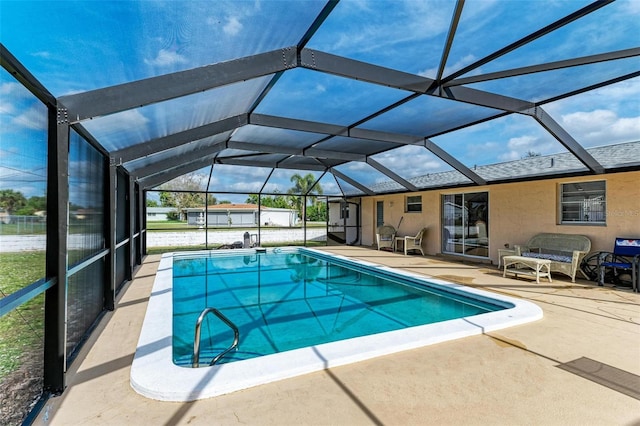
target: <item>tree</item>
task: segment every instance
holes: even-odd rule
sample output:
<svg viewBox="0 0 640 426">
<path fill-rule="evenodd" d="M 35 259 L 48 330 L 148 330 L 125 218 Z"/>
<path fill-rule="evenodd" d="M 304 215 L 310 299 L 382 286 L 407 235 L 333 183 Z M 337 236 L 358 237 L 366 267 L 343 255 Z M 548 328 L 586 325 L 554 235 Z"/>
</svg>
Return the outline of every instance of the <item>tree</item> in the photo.
<svg viewBox="0 0 640 426">
<path fill-rule="evenodd" d="M 149 207 L 158 207 L 160 206 L 157 200 L 147 199 L 146 202 L 146 206 Z"/>
<path fill-rule="evenodd" d="M 316 202 L 316 203 L 308 207 L 307 211 L 308 219 L 309 221 L 320 222 L 327 222 L 327 203 L 322 203 Z"/>
<path fill-rule="evenodd" d="M 21 209 L 27 205 L 27 201 L 25 197 L 21 192 L 10 189 L 0 190 L 0 208 L 2 208 L 10 215 L 17 210 Z"/>
<path fill-rule="evenodd" d="M 522 159 L 536 157 L 541 156 L 541 154 L 533 151 L 531 150 L 529 150 L 523 157 L 522 155 Z"/>
<path fill-rule="evenodd" d="M 283 208 L 292 208 L 291 204 L 287 198 L 283 195 L 278 194 L 271 196 L 258 196 L 258 194 L 250 194 L 245 203 L 252 204 L 259 204 L 264 207 Z"/>
<path fill-rule="evenodd" d="M 31 196 L 26 202 L 25 206 L 22 207 L 15 211 L 15 215 L 33 215 L 39 211 L 46 211 L 47 205 L 46 197 L 42 196 Z"/>
<path fill-rule="evenodd" d="M 298 194 L 307 195 L 307 200 L 311 205 L 315 204 L 317 197 L 309 194 L 313 191 L 317 195 L 322 195 L 323 191 L 319 183 L 314 185 L 316 178 L 312 173 L 302 176 L 296 173 L 297 174 L 292 175 L 290 179 L 294 186 L 293 188 L 289 189 L 288 194 Z M 306 211 L 307 205 L 303 203 L 301 197 L 297 196 L 292 198 L 293 203 L 300 212 L 301 209 L 301 216 L 303 220 L 307 220 L 307 216 Z"/>
<path fill-rule="evenodd" d="M 160 202 L 163 207 L 175 207 L 180 216 L 183 209 L 193 207 L 203 207 L 205 203 L 205 194 L 202 190 L 203 184 L 202 185 L 203 176 L 196 173 L 183 175 L 160 187 L 161 191 L 159 195 Z M 208 195 L 206 199 L 215 203 L 215 197 Z"/>
</svg>

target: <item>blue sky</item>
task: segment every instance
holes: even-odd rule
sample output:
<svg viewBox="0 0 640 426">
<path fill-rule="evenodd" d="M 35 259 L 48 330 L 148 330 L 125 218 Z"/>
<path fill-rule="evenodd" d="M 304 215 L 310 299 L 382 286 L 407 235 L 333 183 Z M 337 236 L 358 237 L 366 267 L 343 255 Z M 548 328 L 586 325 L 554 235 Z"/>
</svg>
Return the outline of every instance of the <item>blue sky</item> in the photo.
<svg viewBox="0 0 640 426">
<path fill-rule="evenodd" d="M 56 97 L 210 64 L 294 45 L 324 5 L 321 1 L 33 1 L 0 1 L 0 40 Z M 306 47 L 428 77 L 436 76 L 455 1 L 381 1 L 353 0 L 340 2 Z M 256 112 L 347 125 L 406 96 L 407 92 L 297 68 L 284 74 Z M 246 109 L 265 84 L 265 80 L 243 83 L 240 97 L 227 87 L 175 101 L 133 110 L 83 123 L 108 149 L 118 149 L 133 140 L 144 141 L 213 121 Z M 472 72 L 478 74 L 640 46 L 640 1 L 621 0 Z M 467 1 L 444 73 L 456 70 L 590 3 L 576 0 L 540 2 L 482 0 Z M 585 148 L 640 140 L 640 79 L 636 78 L 544 105 L 544 109 Z M 514 115 L 430 139 L 470 167 L 518 159 L 532 151 L 543 155 L 566 151 L 560 143 L 528 116 Z M 29 153 L 42 137 L 42 111 L 27 93 L 18 93 L 11 78 L 2 70 L 0 93 L 0 187 L 4 187 L 17 158 L 30 169 Z M 589 66 L 587 73 L 573 68 L 477 84 L 472 87 L 532 101 L 640 69 L 638 58 Z M 427 97 L 404 105 L 400 110 L 378 117 L 362 127 L 406 133 L 409 126 L 428 132 L 441 126 L 448 115 L 462 114 L 481 117 L 489 111 Z M 373 157 L 405 178 L 449 170 L 450 166 L 420 147 L 404 147 Z M 362 162 L 341 166 L 340 171 L 368 185 L 388 179 Z M 244 181 L 233 173 L 214 173 L 214 182 L 226 188 L 254 187 L 264 173 L 258 169 Z M 290 186 L 290 173 L 277 173 L 264 189 L 285 192 Z M 338 190 L 334 178 L 322 180 L 327 194 Z M 220 108 L 221 100 L 234 99 L 233 108 Z M 23 191 L 39 192 L 24 184 Z M 191 112 L 188 105 L 199 105 Z"/>
</svg>

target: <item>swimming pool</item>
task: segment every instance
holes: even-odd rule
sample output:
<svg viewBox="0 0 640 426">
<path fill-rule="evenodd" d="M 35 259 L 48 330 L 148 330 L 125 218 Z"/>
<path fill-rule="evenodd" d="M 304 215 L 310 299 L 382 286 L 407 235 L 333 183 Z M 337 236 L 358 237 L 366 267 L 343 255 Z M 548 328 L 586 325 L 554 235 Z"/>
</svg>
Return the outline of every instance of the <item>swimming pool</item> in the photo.
<svg viewBox="0 0 640 426">
<path fill-rule="evenodd" d="M 165 254 L 160 262 L 131 371 L 131 385 L 140 394 L 155 399 L 173 401 L 186 401 L 205 398 L 326 368 L 533 321 L 542 317 L 542 310 L 532 303 L 437 280 L 371 263 L 352 260 L 317 250 L 292 248 L 271 250 L 266 254 L 248 250 Z M 240 350 L 224 357 L 213 367 L 191 368 L 195 319 L 205 307 L 216 307 L 238 325 L 241 335 Z M 231 342 L 231 331 L 221 322 L 212 321 L 213 325 L 203 326 L 201 364 L 207 362 Z M 293 331 L 294 324 L 304 330 L 301 334 Z M 435 298 L 439 303 L 437 309 L 430 304 Z M 204 329 L 212 331 L 211 342 Z M 398 300 L 410 306 L 397 305 Z M 372 270 L 378 277 L 370 277 Z"/>
</svg>

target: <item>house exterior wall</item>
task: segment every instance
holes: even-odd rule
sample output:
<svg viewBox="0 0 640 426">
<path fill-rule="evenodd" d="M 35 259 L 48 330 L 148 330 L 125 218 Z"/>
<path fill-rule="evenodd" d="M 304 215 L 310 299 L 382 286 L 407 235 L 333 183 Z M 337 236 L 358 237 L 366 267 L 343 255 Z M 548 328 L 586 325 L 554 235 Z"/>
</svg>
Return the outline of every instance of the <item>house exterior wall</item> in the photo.
<svg viewBox="0 0 640 426">
<path fill-rule="evenodd" d="M 167 221 L 168 219 L 167 215 L 168 214 L 164 213 L 147 212 L 147 220 L 148 222 L 159 221 Z"/>
<path fill-rule="evenodd" d="M 375 244 L 376 220 L 376 201 L 384 201 L 384 223 L 398 228 L 398 235 L 413 235 L 425 226 L 429 228 L 424 252 L 432 255 L 441 253 L 441 196 L 445 194 L 489 192 L 489 258 L 497 264 L 498 250 L 508 243 L 511 248 L 516 244 L 523 244 L 534 235 L 541 232 L 580 234 L 589 237 L 592 243 L 592 252 L 612 250 L 615 237 L 640 238 L 640 171 L 633 171 L 589 176 L 573 177 L 462 188 L 368 197 L 362 197 L 362 246 Z M 562 183 L 601 181 L 606 181 L 607 225 L 559 224 L 559 188 Z M 422 213 L 405 213 L 405 200 L 407 195 L 422 195 Z"/>
<path fill-rule="evenodd" d="M 258 226 L 256 219 L 257 209 L 231 209 L 227 210 L 223 209 L 212 209 L 207 212 L 208 220 L 208 226 L 224 226 L 235 227 Z M 260 215 L 260 221 L 262 225 L 280 226 L 289 227 L 297 225 L 297 211 L 289 209 L 269 210 L 264 209 Z M 201 225 L 198 220 L 204 213 L 204 209 L 188 209 L 186 215 L 188 225 Z"/>
<path fill-rule="evenodd" d="M 297 211 L 293 210 L 285 209 L 280 210 L 262 210 L 260 216 L 261 225 L 284 226 L 290 227 L 296 225 L 298 221 L 297 216 Z"/>
</svg>

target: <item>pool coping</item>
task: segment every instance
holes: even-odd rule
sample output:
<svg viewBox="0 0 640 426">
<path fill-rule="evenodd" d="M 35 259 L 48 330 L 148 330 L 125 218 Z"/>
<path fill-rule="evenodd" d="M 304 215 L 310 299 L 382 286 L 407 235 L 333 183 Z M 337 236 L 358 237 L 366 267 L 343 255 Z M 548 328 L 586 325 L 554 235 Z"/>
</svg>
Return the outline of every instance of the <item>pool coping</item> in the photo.
<svg viewBox="0 0 640 426">
<path fill-rule="evenodd" d="M 456 293 L 463 293 L 482 300 L 488 299 L 512 305 L 509 309 L 458 319 L 323 344 L 231 363 L 201 368 L 186 368 L 175 365 L 172 361 L 172 266 L 174 253 L 165 253 L 160 261 L 131 368 L 130 385 L 137 393 L 152 399 L 164 401 L 190 401 L 217 396 L 275 381 L 407 350 L 506 328 L 542 319 L 542 309 L 528 301 L 427 277 L 422 275 L 365 261 L 352 259 L 339 255 L 331 256 L 415 279 L 441 285 Z M 250 249 L 228 250 L 238 254 L 255 252 Z M 326 252 L 305 248 L 310 251 L 326 257 Z"/>
</svg>

